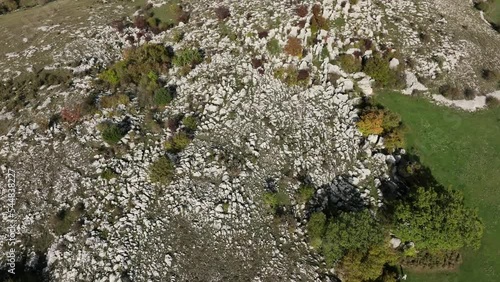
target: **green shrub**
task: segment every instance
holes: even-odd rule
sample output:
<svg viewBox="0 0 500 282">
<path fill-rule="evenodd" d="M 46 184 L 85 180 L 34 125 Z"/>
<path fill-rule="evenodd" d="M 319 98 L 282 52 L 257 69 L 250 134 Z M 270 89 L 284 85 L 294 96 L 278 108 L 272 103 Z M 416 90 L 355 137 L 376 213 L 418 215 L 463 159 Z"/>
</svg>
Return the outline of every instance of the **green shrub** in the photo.
<svg viewBox="0 0 500 282">
<path fill-rule="evenodd" d="M 119 175 L 116 172 L 109 168 L 107 168 L 101 172 L 101 178 L 108 180 L 108 181 L 112 179 L 117 177 Z"/>
<path fill-rule="evenodd" d="M 175 51 L 175 55 L 173 59 L 173 64 L 178 67 L 190 66 L 193 67 L 198 64 L 202 62 L 203 58 L 202 54 L 201 54 L 200 50 L 196 49 L 184 49 L 176 52 Z"/>
<path fill-rule="evenodd" d="M 173 136 L 173 138 L 165 143 L 165 149 L 169 152 L 176 153 L 180 152 L 186 148 L 189 144 L 190 140 L 186 133 L 182 132 L 180 132 Z"/>
<path fill-rule="evenodd" d="M 173 32 L 172 38 L 174 42 L 178 43 L 184 39 L 185 33 L 186 32 L 179 31 L 177 30 Z"/>
<path fill-rule="evenodd" d="M 149 175 L 150 179 L 153 183 L 157 183 L 165 185 L 169 183 L 173 180 L 175 172 L 175 167 L 171 160 L 166 157 L 160 157 L 150 165 L 149 170 Z"/>
<path fill-rule="evenodd" d="M 151 74 L 161 74 L 168 70 L 168 66 L 171 61 L 172 54 L 166 47 L 161 44 L 152 44 L 148 43 L 136 48 L 132 48 L 125 50 L 123 60 L 116 63 L 99 75 L 99 78 L 107 84 L 113 87 L 124 87 L 131 83 L 138 85 L 145 82 L 149 83 L 152 79 Z"/>
<path fill-rule="evenodd" d="M 13 11 L 19 8 L 18 2 L 15 0 L 4 0 L 3 3 L 0 3 L 6 7 L 7 11 Z"/>
<path fill-rule="evenodd" d="M 500 73 L 496 72 L 498 71 L 487 69 L 483 69 L 481 72 L 481 76 L 484 80 L 489 81 L 495 81 L 498 79 L 500 79 Z"/>
<path fill-rule="evenodd" d="M 104 141 L 110 145 L 115 145 L 123 138 L 125 134 L 123 131 L 117 124 L 104 122 L 100 125 L 101 131 L 101 135 Z"/>
<path fill-rule="evenodd" d="M 287 66 L 289 67 L 281 67 L 274 70 L 274 77 L 280 80 L 287 85 L 291 87 L 294 86 L 306 87 L 309 83 L 308 74 L 306 79 L 299 79 L 299 75 L 300 73 L 298 69 L 296 67 L 292 66 Z"/>
<path fill-rule="evenodd" d="M 269 40 L 266 46 L 266 47 L 268 51 L 271 55 L 276 56 L 280 54 L 282 50 L 279 44 L 279 41 L 275 38 L 271 38 L 273 39 Z"/>
<path fill-rule="evenodd" d="M 197 121 L 196 117 L 192 116 L 187 116 L 182 119 L 182 123 L 185 127 L 187 129 L 192 132 L 196 131 L 197 127 Z"/>
<path fill-rule="evenodd" d="M 333 26 L 337 29 L 339 29 L 345 26 L 346 22 L 346 20 L 345 19 L 341 17 L 342 18 L 338 18 L 333 21 Z"/>
<path fill-rule="evenodd" d="M 165 88 L 160 88 L 156 90 L 154 94 L 154 104 L 161 107 L 168 105 L 173 99 L 173 94 L 169 89 Z"/>
<path fill-rule="evenodd" d="M 307 224 L 307 228 L 309 239 L 309 241 L 312 247 L 319 251 L 321 250 L 322 242 L 323 238 L 326 228 L 326 218 L 325 214 L 321 212 L 317 212 L 312 214 Z"/>
<path fill-rule="evenodd" d="M 404 79 L 404 75 L 401 69 L 396 70 L 392 70 L 389 66 L 390 58 L 386 58 L 379 54 L 374 54 L 374 56 L 368 59 L 363 69 L 364 72 L 375 80 L 377 87 L 398 89 L 404 87 L 405 83 Z"/>
<path fill-rule="evenodd" d="M 384 130 L 384 131 L 388 132 L 394 129 L 399 127 L 401 124 L 401 118 L 397 113 L 389 111 L 390 110 L 383 110 L 383 118 L 382 125 L 381 125 Z"/>
<path fill-rule="evenodd" d="M 383 136 L 384 138 L 384 144 L 387 149 L 391 152 L 395 151 L 398 148 L 404 148 L 405 142 L 404 134 L 404 130 L 403 127 L 399 127 L 395 129 L 394 129 L 388 133 Z"/>
<path fill-rule="evenodd" d="M 298 202 L 303 204 L 307 203 L 311 200 L 315 193 L 315 189 L 313 186 L 309 185 L 304 185 L 300 187 L 297 194 L 297 200 Z"/>
<path fill-rule="evenodd" d="M 221 22 L 220 24 L 219 22 L 219 31 L 222 37 L 222 38 L 227 37 L 232 41 L 236 41 L 238 39 L 238 35 L 232 30 L 231 29 L 225 22 Z"/>
<path fill-rule="evenodd" d="M 265 205 L 269 207 L 273 210 L 276 211 L 278 208 L 283 207 L 290 206 L 291 204 L 289 196 L 284 192 L 283 191 L 279 191 L 277 192 L 268 192 L 264 193 L 264 201 Z"/>
<path fill-rule="evenodd" d="M 349 73 L 353 73 L 360 72 L 362 69 L 362 64 L 361 60 L 357 58 L 352 55 L 346 54 L 344 54 L 339 56 L 339 61 L 341 68 L 345 71 Z"/>
<path fill-rule="evenodd" d="M 158 26 L 160 22 L 160 20 L 154 17 L 151 17 L 147 19 L 147 22 L 150 27 L 158 27 Z"/>
<path fill-rule="evenodd" d="M 340 216 L 329 221 L 325 234 L 324 245 L 323 243 L 322 250 L 326 259 L 330 264 L 339 259 L 348 251 L 360 250 L 364 250 L 373 245 L 381 243 L 384 235 L 381 227 L 375 220 L 368 210 L 364 210 L 364 211 L 352 213 L 342 213 Z"/>
<path fill-rule="evenodd" d="M 405 258 L 404 256 L 400 263 L 406 265 L 412 268 L 416 268 L 424 270 L 449 270 L 456 269 L 462 262 L 462 256 L 459 251 L 441 251 L 431 252 L 424 250 L 420 250 L 417 252 L 414 247 L 407 250 L 411 252 L 409 256 L 405 250 Z"/>
<path fill-rule="evenodd" d="M 276 196 L 275 193 L 269 192 L 265 192 L 263 196 L 263 200 L 265 205 L 273 209 L 278 206 L 278 201 Z"/>
<path fill-rule="evenodd" d="M 62 209 L 52 218 L 51 222 L 51 226 L 55 234 L 59 236 L 63 235 L 69 232 L 74 225 L 77 220 L 79 219 L 83 212 L 83 208 L 76 208 L 72 209 Z"/>
</svg>

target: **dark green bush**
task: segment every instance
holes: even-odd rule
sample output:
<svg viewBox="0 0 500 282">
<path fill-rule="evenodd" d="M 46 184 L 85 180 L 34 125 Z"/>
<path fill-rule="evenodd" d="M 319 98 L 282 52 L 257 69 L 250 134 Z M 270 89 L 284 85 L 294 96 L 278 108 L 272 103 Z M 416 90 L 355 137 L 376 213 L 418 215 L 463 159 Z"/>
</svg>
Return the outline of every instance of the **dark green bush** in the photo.
<svg viewBox="0 0 500 282">
<path fill-rule="evenodd" d="M 182 119 L 182 123 L 185 127 L 188 130 L 192 132 L 196 131 L 197 127 L 197 118 L 193 116 L 187 116 Z"/>
<path fill-rule="evenodd" d="M 125 133 L 117 124 L 105 122 L 105 123 L 100 124 L 101 135 L 104 141 L 110 145 L 115 145 L 124 137 Z"/>
<path fill-rule="evenodd" d="M 101 178 L 108 180 L 110 180 L 117 177 L 118 175 L 115 171 L 109 168 L 107 168 L 101 172 Z"/>
<path fill-rule="evenodd" d="M 476 249 L 479 248 L 484 227 L 476 211 L 465 206 L 463 196 L 461 192 L 442 187 L 417 187 L 411 190 L 410 196 L 405 202 L 401 202 L 396 205 L 394 210 L 395 228 L 394 233 L 404 241 L 410 241 L 414 242 L 417 249 L 427 250 L 432 252 L 445 250 L 449 251 L 458 250 L 466 246 L 472 247 Z"/>
<path fill-rule="evenodd" d="M 165 106 L 169 104 L 173 99 L 173 94 L 169 89 L 165 88 L 160 88 L 154 92 L 154 104 L 161 107 L 161 106 Z"/>
<path fill-rule="evenodd" d="M 116 63 L 100 74 L 99 78 L 107 84 L 113 87 L 125 87 L 132 83 L 137 86 L 143 81 L 151 81 L 150 77 L 151 73 L 158 74 L 164 73 L 167 71 L 173 55 L 170 50 L 161 44 L 151 44 L 147 43 L 139 47 L 128 49 L 124 52 L 124 60 L 120 61 Z"/>
<path fill-rule="evenodd" d="M 347 252 L 354 251 L 363 251 L 372 246 L 380 244 L 383 240 L 384 236 L 384 231 L 367 209 L 359 212 L 342 212 L 341 214 L 326 221 L 324 214 L 313 214 L 308 223 L 309 239 L 311 243 L 317 250 L 323 254 L 328 265 L 332 265 L 343 257 Z"/>
<path fill-rule="evenodd" d="M 175 51 L 175 55 L 173 59 L 173 64 L 178 67 L 181 67 L 190 66 L 191 68 L 200 63 L 204 60 L 202 54 L 199 49 L 195 49 L 187 48 L 186 49 L 180 50 L 176 52 Z"/>
<path fill-rule="evenodd" d="M 288 195 L 284 192 L 283 191 L 279 191 L 277 192 L 266 192 L 264 195 L 264 201 L 265 205 L 269 207 L 276 212 L 278 208 L 281 208 L 286 207 L 291 205 L 290 199 Z"/>
<path fill-rule="evenodd" d="M 282 50 L 279 44 L 279 41 L 275 38 L 271 38 L 273 39 L 269 40 L 266 46 L 268 51 L 271 55 L 276 56 L 280 54 Z"/>
</svg>

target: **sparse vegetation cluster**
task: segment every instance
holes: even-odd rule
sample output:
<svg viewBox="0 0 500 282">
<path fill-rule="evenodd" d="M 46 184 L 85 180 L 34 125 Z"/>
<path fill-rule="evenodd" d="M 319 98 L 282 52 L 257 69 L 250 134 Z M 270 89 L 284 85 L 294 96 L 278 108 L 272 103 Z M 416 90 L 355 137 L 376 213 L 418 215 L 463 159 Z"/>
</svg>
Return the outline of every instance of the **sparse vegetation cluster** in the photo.
<svg viewBox="0 0 500 282">
<path fill-rule="evenodd" d="M 298 70 L 294 65 L 290 65 L 287 67 L 281 67 L 274 70 L 274 77 L 280 80 L 290 87 L 295 86 L 306 87 L 309 83 L 309 70 Z"/>
<path fill-rule="evenodd" d="M 341 210 L 329 207 L 320 212 L 312 213 L 307 224 L 308 236 L 311 246 L 323 255 L 328 266 L 336 266 L 347 281 L 391 281 L 382 279 L 395 278 L 396 273 L 390 273 L 397 264 L 409 266 L 435 269 L 445 267 L 446 269 L 455 267 L 460 261 L 460 251 L 466 248 L 478 249 L 483 231 L 483 226 L 476 211 L 466 206 L 461 192 L 438 185 L 427 168 L 408 158 L 397 166 L 398 175 L 409 189 L 404 193 L 385 190 L 386 207 L 376 211 L 369 207 L 359 210 Z M 390 233 L 401 239 L 402 244 L 393 250 L 389 244 Z"/>
<path fill-rule="evenodd" d="M 175 86 L 167 86 L 164 80 L 160 79 L 160 75 L 165 74 L 173 65 L 181 68 L 181 75 L 187 74 L 196 65 L 202 62 L 203 55 L 200 50 L 188 48 L 180 50 L 174 54 L 172 50 L 160 44 L 145 44 L 140 47 L 130 49 L 125 51 L 124 60 L 118 62 L 111 66 L 99 75 L 105 87 L 111 88 L 116 92 L 124 92 L 132 87 L 137 94 L 140 105 L 145 108 L 166 106 L 175 96 Z M 122 94 L 118 94 L 103 99 L 104 105 L 121 104 L 127 104 L 127 98 Z"/>
<path fill-rule="evenodd" d="M 44 5 L 50 2 L 55 1 L 53 0 L 1 0 L 0 3 L 0 15 L 8 13 L 14 11 L 18 9 L 30 8 L 39 5 Z"/>
<path fill-rule="evenodd" d="M 32 72 L 23 74 L 14 78 L 12 78 L 0 84 L 0 100 L 6 108 L 10 111 L 16 112 L 30 104 L 37 97 L 39 92 L 48 87 L 57 85 L 63 89 L 68 87 L 72 84 L 73 74 L 71 71 L 64 69 L 47 70 L 42 68 L 43 69 L 36 69 Z"/>
<path fill-rule="evenodd" d="M 143 30 L 148 30 L 155 34 L 165 31 L 174 27 L 181 23 L 187 23 L 190 18 L 190 11 L 186 11 L 180 0 L 169 0 L 166 4 L 159 7 L 155 7 L 150 4 L 147 5 L 142 8 L 139 15 L 134 18 L 133 25 L 137 28 Z M 120 20 L 114 22 L 114 25 L 118 31 L 122 31 L 127 24 Z"/>
<path fill-rule="evenodd" d="M 371 57 L 364 60 L 363 65 L 362 71 L 371 77 L 376 80 L 376 86 L 382 88 L 397 89 L 402 89 L 405 85 L 404 64 L 399 64 L 396 68 L 391 68 L 390 64 L 391 60 L 396 59 L 395 52 L 387 51 L 383 53 L 379 53 L 375 52 Z"/>
</svg>

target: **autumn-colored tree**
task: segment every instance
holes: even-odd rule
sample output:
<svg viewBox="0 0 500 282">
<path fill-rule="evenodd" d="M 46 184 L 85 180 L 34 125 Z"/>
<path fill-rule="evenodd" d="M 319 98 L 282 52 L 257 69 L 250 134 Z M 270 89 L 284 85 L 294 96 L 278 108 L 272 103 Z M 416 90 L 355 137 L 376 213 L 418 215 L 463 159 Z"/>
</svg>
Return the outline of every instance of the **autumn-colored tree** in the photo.
<svg viewBox="0 0 500 282">
<path fill-rule="evenodd" d="M 367 112 L 361 116 L 361 120 L 357 123 L 357 125 L 361 133 L 365 136 L 367 136 L 373 134 L 379 135 L 380 134 L 384 131 L 384 128 L 382 127 L 384 119 L 384 112 L 381 110 L 376 109 L 378 110 L 371 110 Z"/>
<path fill-rule="evenodd" d="M 299 57 L 302 55 L 303 49 L 301 42 L 301 40 L 295 37 L 289 37 L 286 45 L 284 49 L 286 53 L 287 53 L 292 56 L 296 56 Z"/>
<path fill-rule="evenodd" d="M 391 151 L 393 151 L 397 148 L 403 148 L 404 144 L 405 144 L 404 135 L 404 129 L 400 127 L 396 129 L 395 129 L 384 136 L 384 141 L 385 147 Z"/>
</svg>

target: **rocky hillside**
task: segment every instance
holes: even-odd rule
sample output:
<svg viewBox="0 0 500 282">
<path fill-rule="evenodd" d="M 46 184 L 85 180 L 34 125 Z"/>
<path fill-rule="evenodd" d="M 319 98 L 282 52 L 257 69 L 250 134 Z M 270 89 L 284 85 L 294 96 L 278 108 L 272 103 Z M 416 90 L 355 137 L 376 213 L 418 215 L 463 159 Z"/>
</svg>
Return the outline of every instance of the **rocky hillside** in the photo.
<svg viewBox="0 0 500 282">
<path fill-rule="evenodd" d="M 368 209 L 375 215 L 385 206 L 381 184 L 394 181 L 394 167 L 404 156 L 404 150 L 387 148 L 383 137 L 358 131 L 360 111 L 369 96 L 382 89 L 399 89 L 407 95 L 420 95 L 468 108 L 481 108 L 490 97 L 500 97 L 500 37 L 467 1 L 452 0 L 426 1 L 274 1 L 152 1 L 148 4 L 123 1 L 57 1 L 0 16 L 2 38 L 9 38 L 1 46 L 0 122 L 2 209 L 12 217 L 0 223 L 3 236 L 2 253 L 15 249 L 17 279 L 36 277 L 49 281 L 334 281 L 343 275 L 309 244 L 307 222 L 312 213 L 333 207 L 347 211 Z M 37 11 L 52 16 L 22 20 L 23 16 Z M 15 190 L 15 196 L 8 197 L 7 187 Z M 8 181 L 12 171 L 15 175 L 15 185 Z"/>
</svg>

